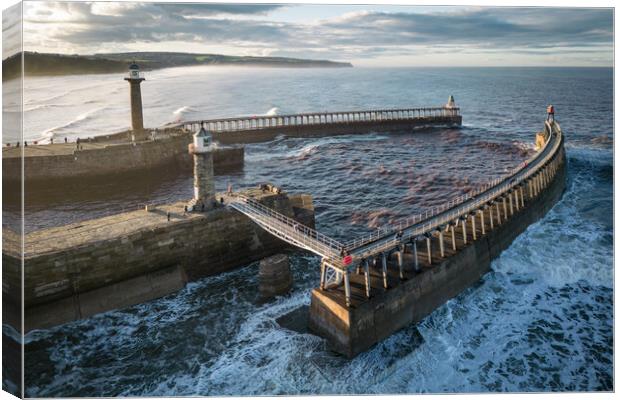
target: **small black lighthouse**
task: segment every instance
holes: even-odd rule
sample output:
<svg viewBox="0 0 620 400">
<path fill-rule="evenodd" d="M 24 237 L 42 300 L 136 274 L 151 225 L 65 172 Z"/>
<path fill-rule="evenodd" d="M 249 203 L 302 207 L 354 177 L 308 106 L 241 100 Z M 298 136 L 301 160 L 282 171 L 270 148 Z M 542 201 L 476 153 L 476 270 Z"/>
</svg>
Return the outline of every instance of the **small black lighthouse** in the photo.
<svg viewBox="0 0 620 400">
<path fill-rule="evenodd" d="M 140 83 L 145 80 L 138 66 L 134 61 L 129 67 L 129 75 L 123 79 L 129 82 L 130 86 L 131 117 L 132 125 L 132 129 L 136 137 L 143 136 L 144 132 L 142 108 L 141 92 Z"/>
</svg>

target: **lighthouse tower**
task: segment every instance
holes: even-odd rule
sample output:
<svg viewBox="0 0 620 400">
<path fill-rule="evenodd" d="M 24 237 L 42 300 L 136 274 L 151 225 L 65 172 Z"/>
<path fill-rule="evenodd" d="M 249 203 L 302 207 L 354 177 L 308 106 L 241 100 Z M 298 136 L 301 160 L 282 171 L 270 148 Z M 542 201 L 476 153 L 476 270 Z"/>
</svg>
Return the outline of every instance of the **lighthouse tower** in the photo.
<svg viewBox="0 0 620 400">
<path fill-rule="evenodd" d="M 443 108 L 448 111 L 448 115 L 452 116 L 456 115 L 456 111 L 457 107 L 455 103 L 454 97 L 451 95 L 450 94 L 447 105 L 446 103 Z"/>
<path fill-rule="evenodd" d="M 134 62 L 129 67 L 129 75 L 123 79 L 128 81 L 130 85 L 131 118 L 133 134 L 136 139 L 144 139 L 145 134 L 144 130 L 142 109 L 141 90 L 140 86 L 141 82 L 145 80 L 142 73 L 141 73 L 138 65 Z"/>
<path fill-rule="evenodd" d="M 213 174 L 213 150 L 212 135 L 201 126 L 201 129 L 193 135 L 193 142 L 189 146 L 189 152 L 193 155 L 194 165 L 194 196 L 188 205 L 188 211 L 196 211 L 207 210 L 213 208 L 215 204 L 215 192 Z"/>
</svg>

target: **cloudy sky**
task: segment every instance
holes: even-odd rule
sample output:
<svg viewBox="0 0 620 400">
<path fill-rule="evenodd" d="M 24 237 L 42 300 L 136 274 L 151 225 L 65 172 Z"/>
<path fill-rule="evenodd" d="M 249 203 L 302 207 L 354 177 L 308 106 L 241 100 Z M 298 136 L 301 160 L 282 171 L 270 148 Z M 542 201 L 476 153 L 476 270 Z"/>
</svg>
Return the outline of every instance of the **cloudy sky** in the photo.
<svg viewBox="0 0 620 400">
<path fill-rule="evenodd" d="M 612 9 L 552 8 L 440 7 L 359 5 L 181 4 L 112 2 L 26 2 L 24 6 L 24 48 L 31 51 L 81 54 L 130 51 L 175 51 L 216 53 L 232 55 L 281 56 L 349 61 L 358 66 L 380 66 L 403 65 L 419 66 L 556 65 L 611 66 L 613 62 L 613 13 Z M 4 29 L 11 25 L 5 17 Z M 3 56 L 12 50 L 6 47 Z"/>
</svg>

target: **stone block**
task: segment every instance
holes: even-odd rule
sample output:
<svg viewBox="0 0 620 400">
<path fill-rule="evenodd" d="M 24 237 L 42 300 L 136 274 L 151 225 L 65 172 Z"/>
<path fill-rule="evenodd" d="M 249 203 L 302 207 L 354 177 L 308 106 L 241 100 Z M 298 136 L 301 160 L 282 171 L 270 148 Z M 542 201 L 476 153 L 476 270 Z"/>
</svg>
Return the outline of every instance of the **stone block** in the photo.
<svg viewBox="0 0 620 400">
<path fill-rule="evenodd" d="M 259 288 L 261 295 L 265 298 L 267 298 L 287 293 L 292 287 L 293 279 L 288 256 L 284 254 L 277 254 L 261 260 L 259 270 Z"/>
</svg>

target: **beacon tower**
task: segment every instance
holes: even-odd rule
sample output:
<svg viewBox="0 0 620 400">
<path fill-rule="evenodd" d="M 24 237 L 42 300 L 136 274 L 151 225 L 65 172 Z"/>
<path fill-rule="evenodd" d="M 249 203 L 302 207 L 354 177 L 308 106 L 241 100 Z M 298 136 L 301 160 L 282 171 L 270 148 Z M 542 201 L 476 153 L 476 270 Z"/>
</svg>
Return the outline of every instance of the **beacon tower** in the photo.
<svg viewBox="0 0 620 400">
<path fill-rule="evenodd" d="M 212 136 L 203 126 L 201 129 L 193 135 L 193 142 L 189 146 L 189 153 L 193 155 L 194 167 L 194 196 L 188 205 L 188 211 L 198 211 L 207 210 L 213 208 L 215 204 L 215 193 L 213 173 L 213 149 Z"/>
<path fill-rule="evenodd" d="M 448 109 L 452 109 L 456 108 L 456 106 L 454 98 L 452 95 L 450 95 L 448 101 L 448 102 L 445 106 L 444 104 L 444 108 Z"/>
<path fill-rule="evenodd" d="M 138 66 L 134 61 L 129 67 L 129 75 L 123 79 L 129 82 L 130 86 L 131 119 L 133 133 L 136 138 L 142 138 L 144 134 L 143 118 L 142 109 L 141 90 L 140 86 L 141 82 L 145 80 Z"/>
</svg>

